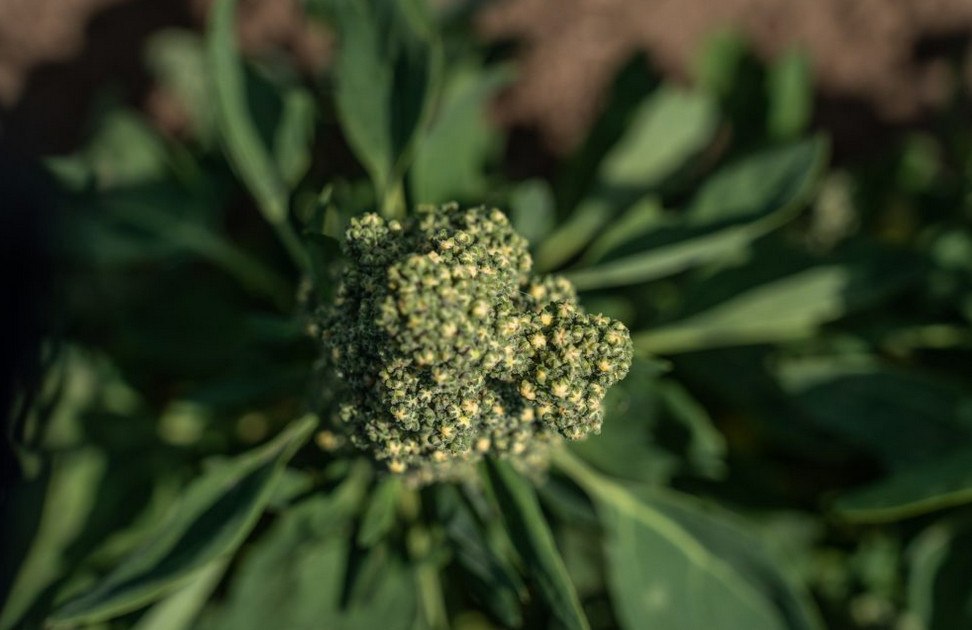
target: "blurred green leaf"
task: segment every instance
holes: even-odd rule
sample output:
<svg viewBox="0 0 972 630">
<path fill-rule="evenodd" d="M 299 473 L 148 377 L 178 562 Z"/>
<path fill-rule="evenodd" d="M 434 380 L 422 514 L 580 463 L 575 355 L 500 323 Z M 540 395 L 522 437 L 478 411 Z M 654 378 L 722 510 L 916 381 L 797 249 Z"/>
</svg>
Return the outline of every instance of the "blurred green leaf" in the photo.
<svg viewBox="0 0 972 630">
<path fill-rule="evenodd" d="M 350 520 L 362 500 L 368 477 L 368 466 L 354 466 L 345 481 L 328 495 L 316 494 L 284 511 L 267 532 L 249 550 L 231 582 L 227 599 L 206 618 L 203 627 L 213 629 L 255 630 L 271 627 L 300 629 L 333 628 L 340 630 L 369 630 L 376 627 L 410 630 L 416 617 L 415 584 L 398 559 L 389 558 L 386 547 L 375 547 L 359 565 L 352 553 L 353 545 L 350 535 Z"/>
<path fill-rule="evenodd" d="M 787 628 L 785 621 L 770 599 L 759 592 L 721 557 L 712 553 L 679 524 L 651 505 L 640 500 L 622 488 L 598 475 L 564 452 L 557 455 L 557 465 L 594 498 L 604 528 L 608 575 L 614 606 L 622 626 L 628 628 L 660 627 L 673 630 L 712 627 L 741 628 Z"/>
<path fill-rule="evenodd" d="M 654 195 L 649 195 L 637 201 L 620 216 L 609 224 L 605 229 L 590 245 L 586 250 L 581 260 L 581 266 L 589 265 L 600 260 L 612 251 L 624 244 L 649 233 L 658 227 L 664 224 L 665 219 L 664 211 L 658 198 Z"/>
<path fill-rule="evenodd" d="M 211 77 L 207 65 L 205 43 L 198 33 L 185 29 L 168 28 L 152 34 L 146 43 L 145 51 L 146 65 L 161 89 L 165 90 L 165 95 L 175 100 L 175 104 L 188 118 L 192 138 L 206 148 L 210 147 L 216 136 L 216 123 L 210 88 Z"/>
<path fill-rule="evenodd" d="M 923 628 L 929 630 L 949 630 L 972 627 L 972 587 L 968 578 L 972 569 L 972 521 L 956 518 L 935 523 L 920 534 L 914 541 L 908 550 L 910 573 L 907 586 L 907 596 L 909 612 L 917 617 Z"/>
<path fill-rule="evenodd" d="M 521 598 L 525 596 L 525 590 L 514 569 L 504 556 L 497 552 L 472 511 L 464 502 L 458 490 L 454 486 L 444 484 L 437 487 L 435 504 L 438 521 L 443 524 L 447 536 L 452 545 L 458 564 L 462 567 L 469 579 L 469 588 L 474 598 L 485 607 L 506 627 L 516 628 L 522 626 Z"/>
<path fill-rule="evenodd" d="M 902 472 L 915 465 L 934 460 L 946 465 L 940 457 L 972 440 L 972 427 L 964 417 L 970 398 L 961 387 L 915 371 L 886 366 L 864 357 L 822 358 L 780 362 L 776 370 L 780 384 L 804 413 L 816 424 L 880 457 L 888 468 Z M 950 477 L 953 483 L 959 481 L 955 470 Z M 896 491 L 908 491 L 908 483 Z"/>
<path fill-rule="evenodd" d="M 218 585 L 226 570 L 228 563 L 227 559 L 217 559 L 200 568 L 189 582 L 154 605 L 143 615 L 133 627 L 133 630 L 188 630 L 195 627 L 194 622 Z"/>
<path fill-rule="evenodd" d="M 611 188 L 633 188 L 641 190 L 654 187 L 672 175 L 690 159 L 702 151 L 713 139 L 719 120 L 718 111 L 714 102 L 705 95 L 665 85 L 661 87 L 634 112 L 625 134 L 604 159 L 600 167 L 598 185 Z"/>
<path fill-rule="evenodd" d="M 632 115 L 631 128 L 611 149 L 602 161 L 592 194 L 580 203 L 571 216 L 538 247 L 536 258 L 537 269 L 548 270 L 558 267 L 580 252 L 617 213 L 642 193 L 657 187 L 681 168 L 692 157 L 701 151 L 713 138 L 718 122 L 717 109 L 705 96 L 663 86 L 652 94 Z"/>
<path fill-rule="evenodd" d="M 360 546 L 368 548 L 373 546 L 388 534 L 395 525 L 396 509 L 402 488 L 400 477 L 389 476 L 379 482 L 372 493 L 362 518 L 361 524 L 357 536 L 357 541 Z"/>
<path fill-rule="evenodd" d="M 101 480 L 107 465 L 105 455 L 89 447 L 55 456 L 49 474 L 34 481 L 35 485 L 45 487 L 42 512 L 28 551 L 16 575 L 11 591 L 6 594 L 0 624 L 1 630 L 8 630 L 17 626 L 24 616 L 45 590 L 63 580 L 71 568 L 68 555 L 69 548 L 83 532 L 91 511 L 96 504 Z"/>
<path fill-rule="evenodd" d="M 725 438 L 716 428 L 706 409 L 692 397 L 688 390 L 673 380 L 667 379 L 659 382 L 659 392 L 668 410 L 688 430 L 689 442 L 686 457 L 699 471 L 709 476 L 718 478 L 725 474 L 727 449 Z"/>
<path fill-rule="evenodd" d="M 808 127 L 812 114 L 814 96 L 810 62 L 809 57 L 801 51 L 791 50 L 774 61 L 769 69 L 767 80 L 768 100 L 767 125 L 770 136 L 777 139 L 788 140 L 795 138 Z"/>
<path fill-rule="evenodd" d="M 862 254 L 849 255 L 828 263 L 806 266 L 807 261 L 798 255 L 787 261 L 787 251 L 767 246 L 741 264 L 726 268 L 690 285 L 686 291 L 682 312 L 674 320 L 633 336 L 637 349 L 652 354 L 669 354 L 728 346 L 778 342 L 809 337 L 821 326 L 895 294 L 914 282 L 918 269 L 910 258 L 869 250 Z M 776 265 L 766 265 L 764 261 L 769 254 L 777 257 Z"/>
<path fill-rule="evenodd" d="M 401 213 L 404 209 L 400 195 L 401 179 L 411 161 L 417 131 L 424 124 L 435 91 L 441 64 L 440 52 L 429 17 L 418 0 L 387 2 L 380 0 L 333 0 L 333 17 L 341 41 L 335 67 L 336 81 L 335 104 L 342 128 L 357 156 L 368 172 L 376 189 L 376 195 L 386 212 Z"/>
<path fill-rule="evenodd" d="M 808 140 L 777 149 L 768 150 L 730 165 L 705 182 L 682 215 L 655 222 L 655 228 L 642 236 L 625 239 L 610 251 L 600 255 L 600 264 L 570 271 L 567 275 L 579 290 L 602 288 L 642 282 L 677 273 L 698 265 L 738 252 L 754 240 L 792 219 L 808 199 L 822 171 L 827 154 L 826 143 L 819 140 Z"/>
<path fill-rule="evenodd" d="M 883 522 L 903 519 L 967 503 L 972 502 L 972 448 L 961 448 L 922 464 L 918 464 L 898 472 L 883 480 L 844 495 L 835 502 L 834 508 L 840 517 L 857 522 Z M 972 442 L 972 434 L 965 438 Z"/>
<path fill-rule="evenodd" d="M 273 159 L 283 180 L 292 190 L 306 173 L 311 163 L 311 150 L 313 139 L 316 103 L 311 95 L 306 90 L 299 88 L 291 88 L 283 94 L 281 116 L 275 131 L 273 143 Z"/>
<path fill-rule="evenodd" d="M 262 140 L 248 108 L 246 92 L 246 78 L 235 40 L 235 19 L 237 0 L 219 0 L 213 5 L 207 36 L 207 47 L 209 70 L 214 79 L 213 85 L 218 127 L 228 158 L 256 200 L 259 207 L 271 224 L 279 224 L 287 220 L 288 206 L 288 192 L 268 148 Z"/>
<path fill-rule="evenodd" d="M 550 612 L 564 627 L 574 630 L 587 630 L 589 625 L 534 492 L 528 483 L 507 462 L 488 460 L 487 467 L 490 483 L 500 505 L 500 510 L 514 544 L 527 565 L 530 574 L 547 602 Z"/>
<path fill-rule="evenodd" d="M 556 223 L 556 215 L 555 200 L 550 185 L 545 181 L 538 178 L 521 182 L 516 185 L 511 193 L 509 213 L 511 222 L 515 230 L 532 244 L 541 242 L 543 238 L 553 230 Z"/>
<path fill-rule="evenodd" d="M 813 332 L 821 324 L 839 317 L 845 313 L 845 295 L 850 288 L 851 276 L 849 269 L 839 266 L 826 266 L 807 270 L 752 289 L 701 313 L 684 318 L 672 324 L 634 335 L 634 343 L 640 351 L 655 354 L 668 354 L 722 346 L 772 342 L 803 337 Z"/>
<path fill-rule="evenodd" d="M 268 444 L 215 469 L 195 481 L 187 490 L 175 510 L 142 547 L 129 556 L 94 588 L 64 604 L 50 616 L 50 622 L 61 625 L 106 620 L 150 603 L 180 584 L 191 574 L 212 560 L 233 552 L 247 536 L 261 513 L 285 464 L 309 436 L 316 424 L 316 418 L 308 417 L 297 422 Z"/>
<path fill-rule="evenodd" d="M 485 165 L 495 152 L 499 135 L 487 119 L 487 106 L 498 90 L 510 81 L 511 75 L 507 68 L 482 69 L 469 65 L 453 69 L 443 90 L 442 101 L 429 126 L 428 130 L 420 135 L 416 143 L 414 161 L 410 173 L 411 192 L 417 203 L 439 204 L 454 201 L 478 201 L 484 198 L 489 185 L 485 176 Z"/>
<path fill-rule="evenodd" d="M 645 489 L 639 493 L 639 498 L 674 521 L 716 557 L 729 564 L 750 586 L 775 605 L 786 620 L 786 627 L 800 630 L 823 629 L 823 622 L 808 590 L 796 580 L 798 576 L 788 567 L 787 558 L 769 550 L 761 534 L 753 531 L 753 523 L 714 505 L 710 505 L 690 496 L 659 489 Z"/>
</svg>

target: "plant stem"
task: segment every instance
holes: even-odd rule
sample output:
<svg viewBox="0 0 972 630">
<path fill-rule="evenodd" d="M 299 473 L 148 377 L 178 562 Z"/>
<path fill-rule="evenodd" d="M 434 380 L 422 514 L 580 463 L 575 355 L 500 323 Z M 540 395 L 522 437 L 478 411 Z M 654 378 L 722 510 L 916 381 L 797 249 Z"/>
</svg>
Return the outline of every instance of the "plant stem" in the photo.
<svg viewBox="0 0 972 630">
<path fill-rule="evenodd" d="M 307 273 L 310 268 L 310 262 L 309 257 L 300 238 L 287 219 L 273 223 L 274 228 L 287 253 L 299 271 Z"/>
<path fill-rule="evenodd" d="M 389 219 L 400 219 L 404 218 L 406 213 L 405 196 L 403 183 L 399 180 L 385 192 L 384 198 L 382 204 L 382 215 Z"/>
</svg>

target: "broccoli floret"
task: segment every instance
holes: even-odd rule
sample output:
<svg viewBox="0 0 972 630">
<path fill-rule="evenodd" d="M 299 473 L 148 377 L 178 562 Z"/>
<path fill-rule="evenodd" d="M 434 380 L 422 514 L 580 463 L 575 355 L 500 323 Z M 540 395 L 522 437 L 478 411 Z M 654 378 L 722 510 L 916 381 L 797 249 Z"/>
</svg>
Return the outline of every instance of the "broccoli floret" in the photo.
<svg viewBox="0 0 972 630">
<path fill-rule="evenodd" d="M 321 327 L 326 352 L 345 388 L 337 416 L 352 444 L 364 450 L 394 473 L 405 473 L 418 484 L 456 476 L 485 455 L 512 456 L 520 464 L 537 458 L 561 436 L 574 441 L 601 429 L 604 391 L 625 376 L 632 360 L 632 345 L 627 327 L 604 316 L 584 313 L 571 284 L 564 277 L 534 277 L 526 240 L 515 232 L 502 211 L 449 205 L 424 209 L 401 223 L 368 213 L 352 221 L 342 247 L 348 260 L 334 305 L 324 314 Z"/>
</svg>

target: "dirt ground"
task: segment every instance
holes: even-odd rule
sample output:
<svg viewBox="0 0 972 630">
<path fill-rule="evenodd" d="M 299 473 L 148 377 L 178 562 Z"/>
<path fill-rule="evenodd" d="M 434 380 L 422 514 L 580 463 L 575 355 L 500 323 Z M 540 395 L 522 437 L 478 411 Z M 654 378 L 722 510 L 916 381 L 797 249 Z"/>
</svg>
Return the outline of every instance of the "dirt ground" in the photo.
<svg viewBox="0 0 972 630">
<path fill-rule="evenodd" d="M 972 0 L 960 0 L 692 0 L 507 0 L 489 5 L 479 16 L 478 28 L 484 38 L 495 41 L 512 40 L 518 47 L 521 70 L 520 80 L 506 94 L 496 110 L 503 123 L 539 127 L 546 142 L 558 153 L 571 149 L 583 137 L 597 111 L 602 93 L 617 69 L 635 52 L 644 50 L 662 73 L 683 80 L 689 77 L 700 46 L 711 33 L 732 29 L 745 35 L 758 55 L 768 60 L 795 47 L 810 55 L 816 85 L 823 97 L 868 108 L 881 120 L 896 123 L 915 119 L 942 104 L 950 95 L 953 78 L 945 55 L 957 47 L 967 47 L 972 33 Z"/>
<path fill-rule="evenodd" d="M 958 78 L 972 84 L 972 76 L 957 77 L 948 56 L 965 49 L 965 75 L 972 72 L 972 0 L 607 0 L 501 0 L 483 3 L 476 20 L 476 31 L 486 42 L 511 42 L 521 66 L 520 80 L 496 103 L 495 113 L 500 124 L 535 130 L 548 150 L 561 155 L 577 145 L 600 109 L 603 93 L 617 70 L 634 52 L 645 51 L 657 69 L 669 77 L 688 81 L 700 45 L 711 33 L 731 29 L 746 35 L 756 54 L 768 60 L 795 47 L 809 53 L 824 116 L 831 115 L 852 134 L 860 116 L 843 116 L 851 111 L 892 125 L 917 120 L 947 101 Z M 33 152 L 46 153 L 65 150 L 76 144 L 92 93 L 104 85 L 121 85 L 126 99 L 143 108 L 165 128 L 178 128 L 179 104 L 147 82 L 139 51 L 147 36 L 158 29 L 174 26 L 201 28 L 212 0 L 0 0 L 0 134 Z M 245 50 L 252 52 L 271 48 L 287 50 L 303 68 L 318 69 L 328 61 L 332 44 L 324 30 L 308 23 L 297 0 L 242 0 L 238 30 Z"/>
</svg>

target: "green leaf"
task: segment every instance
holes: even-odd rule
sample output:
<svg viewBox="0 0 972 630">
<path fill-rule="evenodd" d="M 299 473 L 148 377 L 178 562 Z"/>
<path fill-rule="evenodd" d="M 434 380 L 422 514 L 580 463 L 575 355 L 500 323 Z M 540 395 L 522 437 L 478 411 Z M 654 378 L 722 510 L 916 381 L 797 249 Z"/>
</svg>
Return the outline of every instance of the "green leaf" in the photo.
<svg viewBox="0 0 972 630">
<path fill-rule="evenodd" d="M 880 458 L 889 469 L 903 473 L 936 461 L 947 468 L 945 457 L 958 446 L 972 442 L 972 428 L 963 416 L 970 403 L 969 395 L 963 387 L 921 372 L 884 365 L 869 357 L 847 357 L 839 360 L 832 357 L 784 361 L 776 365 L 777 379 L 783 390 L 790 395 L 800 411 L 813 423 Z M 948 478 L 951 483 L 960 483 L 961 470 L 953 470 Z M 910 483 L 906 477 L 903 485 L 887 498 L 907 489 Z"/>
<path fill-rule="evenodd" d="M 604 255 L 599 265 L 570 271 L 566 274 L 579 290 L 611 287 L 648 281 L 676 273 L 738 252 L 753 241 L 793 218 L 810 196 L 823 169 L 827 153 L 826 143 L 820 140 L 809 140 L 781 148 L 769 150 L 730 165 L 708 180 L 695 196 L 683 215 L 658 221 L 656 229 L 636 238 L 625 239 L 623 243 Z"/>
<path fill-rule="evenodd" d="M 402 487 L 400 478 L 395 476 L 389 476 L 379 482 L 373 491 L 368 505 L 362 517 L 362 521 L 357 537 L 358 544 L 363 547 L 372 547 L 388 534 L 395 525 L 396 510 Z"/>
<path fill-rule="evenodd" d="M 525 562 L 530 573 L 550 608 L 551 613 L 567 628 L 574 630 L 588 629 L 589 625 L 534 492 L 528 483 L 507 462 L 487 460 L 487 469 L 491 486 L 499 503 L 501 513 L 509 531 L 511 539 Z"/>
<path fill-rule="evenodd" d="M 539 270 L 553 270 L 581 251 L 618 212 L 645 191 L 656 188 L 705 147 L 713 137 L 718 121 L 716 108 L 707 97 L 664 86 L 655 92 L 639 106 L 632 116 L 631 127 L 605 157 L 600 166 L 593 194 L 581 202 L 570 217 L 537 249 L 536 264 Z"/>
<path fill-rule="evenodd" d="M 617 248 L 637 238 L 644 236 L 660 226 L 664 219 L 663 209 L 656 195 L 650 195 L 639 200 L 608 226 L 590 245 L 585 252 L 581 261 L 582 267 L 598 261 Z"/>
<path fill-rule="evenodd" d="M 384 209 L 398 211 L 403 208 L 388 208 L 390 201 L 400 187 L 400 180 L 411 160 L 414 140 L 429 111 L 441 63 L 439 46 L 433 35 L 430 21 L 418 1 L 388 2 L 381 0 L 334 0 L 333 16 L 340 40 L 335 67 L 336 82 L 335 95 L 336 110 L 343 130 L 351 146 L 371 177 L 378 200 L 385 200 Z"/>
<path fill-rule="evenodd" d="M 107 466 L 105 455 L 93 449 L 85 448 L 64 453 L 53 458 L 50 473 L 33 482 L 34 485 L 46 486 L 41 515 L 27 554 L 19 568 L 10 592 L 6 593 L 0 623 L 0 629 L 9 630 L 17 625 L 46 589 L 64 578 L 69 569 L 68 547 L 80 537 L 97 500 L 98 489 Z M 16 553 L 13 549 L 4 549 L 5 555 Z"/>
<path fill-rule="evenodd" d="M 214 630 L 227 629 L 242 630 L 275 627 L 296 629 L 334 626 L 326 624 L 340 609 L 351 545 L 346 524 L 348 514 L 337 514 L 331 497 L 316 495 L 286 511 L 267 533 L 254 544 L 233 577 L 225 604 L 216 609 L 206 625 Z"/>
<path fill-rule="evenodd" d="M 291 88 L 283 95 L 280 119 L 274 134 L 273 147 L 273 158 L 282 179 L 290 188 L 294 187 L 306 173 L 311 163 L 311 148 L 313 141 L 315 110 L 314 98 L 306 90 L 299 88 Z"/>
<path fill-rule="evenodd" d="M 410 171 L 411 192 L 417 203 L 439 204 L 452 201 L 481 201 L 489 188 L 485 172 L 487 161 L 497 152 L 499 135 L 487 119 L 487 106 L 497 91 L 509 82 L 511 75 L 507 68 L 496 68 L 485 70 L 472 66 L 455 68 L 444 88 L 442 101 L 427 131 L 421 135 L 416 144 L 414 162 Z"/>
<path fill-rule="evenodd" d="M 345 486 L 328 496 L 313 496 L 284 513 L 244 558 L 231 584 L 226 602 L 215 610 L 205 626 L 214 630 L 260 630 L 270 627 L 294 629 L 334 628 L 341 630 L 369 630 L 377 627 L 399 630 L 411 630 L 417 611 L 414 581 L 401 562 L 388 556 L 387 550 L 380 546 L 371 551 L 360 565 L 355 565 L 349 524 L 352 504 L 358 502 L 362 488 L 356 480 L 350 479 Z"/>
<path fill-rule="evenodd" d="M 50 621 L 57 624 L 89 623 L 108 619 L 139 608 L 157 599 L 181 584 L 197 570 L 214 560 L 232 553 L 248 535 L 262 511 L 286 462 L 306 440 L 317 423 L 316 418 L 307 417 L 298 421 L 268 444 L 215 468 L 191 484 L 172 513 L 149 539 L 91 590 L 69 601 L 51 615 Z"/>
<path fill-rule="evenodd" d="M 193 627 L 196 619 L 226 571 L 228 563 L 227 559 L 219 559 L 211 562 L 196 572 L 189 582 L 156 604 L 145 613 L 134 626 L 134 630 L 188 630 Z"/>
<path fill-rule="evenodd" d="M 800 51 L 792 50 L 775 60 L 769 69 L 767 79 L 768 101 L 769 107 L 767 125 L 771 137 L 779 139 L 793 139 L 806 129 L 812 115 L 814 93 L 810 63 L 810 59 Z"/>
<path fill-rule="evenodd" d="M 848 269 L 840 266 L 824 266 L 803 271 L 752 289 L 701 313 L 682 319 L 676 323 L 637 334 L 633 337 L 636 349 L 653 354 L 667 354 L 722 346 L 772 342 L 804 337 L 814 331 L 820 324 L 837 318 L 844 313 L 844 296 L 850 286 L 851 275 Z"/>
<path fill-rule="evenodd" d="M 840 497 L 833 507 L 839 516 L 855 522 L 884 522 L 898 520 L 972 502 L 972 448 L 961 448 L 955 451 L 927 462 L 907 468 L 883 480 Z"/>
<path fill-rule="evenodd" d="M 600 166 L 599 185 L 609 187 L 646 189 L 654 187 L 672 175 L 690 159 L 702 151 L 713 139 L 719 120 L 718 111 L 713 101 L 705 95 L 670 86 L 662 86 L 635 111 L 624 135 L 605 158 Z"/>
<path fill-rule="evenodd" d="M 908 611 L 919 619 L 922 628 L 929 630 L 947 630 L 972 627 L 972 590 L 968 577 L 972 571 L 972 523 L 967 519 L 954 519 L 935 523 L 919 535 L 908 550 L 910 573 L 907 586 Z"/>
<path fill-rule="evenodd" d="M 521 599 L 525 597 L 527 591 L 508 558 L 497 549 L 498 545 L 492 544 L 484 527 L 476 518 L 473 512 L 466 504 L 457 488 L 445 484 L 437 486 L 434 504 L 438 522 L 442 523 L 453 548 L 457 561 L 469 578 L 471 595 L 506 627 L 514 628 L 522 625 Z"/>
<path fill-rule="evenodd" d="M 235 12 L 238 0 L 218 0 L 213 7 L 207 34 L 208 69 L 213 77 L 214 95 L 218 126 L 229 160 L 254 197 L 260 209 L 271 224 L 280 224 L 287 220 L 289 197 L 287 190 L 269 150 L 261 138 L 247 105 L 245 72 L 235 43 Z"/>
<path fill-rule="evenodd" d="M 619 620 L 625 629 L 664 628 L 672 630 L 706 628 L 784 629 L 788 626 L 769 598 L 765 597 L 722 558 L 712 553 L 677 522 L 661 511 L 592 471 L 565 452 L 557 453 L 557 465 L 594 498 L 604 528 L 608 577 L 613 601 Z"/>
<path fill-rule="evenodd" d="M 554 229 L 556 222 L 556 213 L 554 196 L 550 186 L 546 181 L 539 179 L 533 179 L 518 183 L 511 192 L 509 213 L 511 222 L 515 230 L 532 244 L 541 242 L 544 237 Z"/>
<path fill-rule="evenodd" d="M 709 275 L 687 287 L 682 312 L 671 322 L 634 335 L 635 348 L 653 354 L 678 353 L 736 345 L 782 342 L 811 336 L 822 325 L 839 319 L 856 310 L 888 298 L 911 284 L 917 277 L 918 268 L 910 258 L 868 250 L 863 255 L 847 256 L 829 263 L 807 266 L 808 260 L 776 246 L 772 242 L 763 244 L 745 261 Z M 774 266 L 764 262 L 774 256 Z"/>
<path fill-rule="evenodd" d="M 216 136 L 215 115 L 212 105 L 210 89 L 211 78 L 208 71 L 205 45 L 199 34 L 187 29 L 167 28 L 150 35 L 145 45 L 146 64 L 155 81 L 170 95 L 176 98 L 187 114 L 192 138 L 205 148 L 209 148 Z"/>
</svg>

